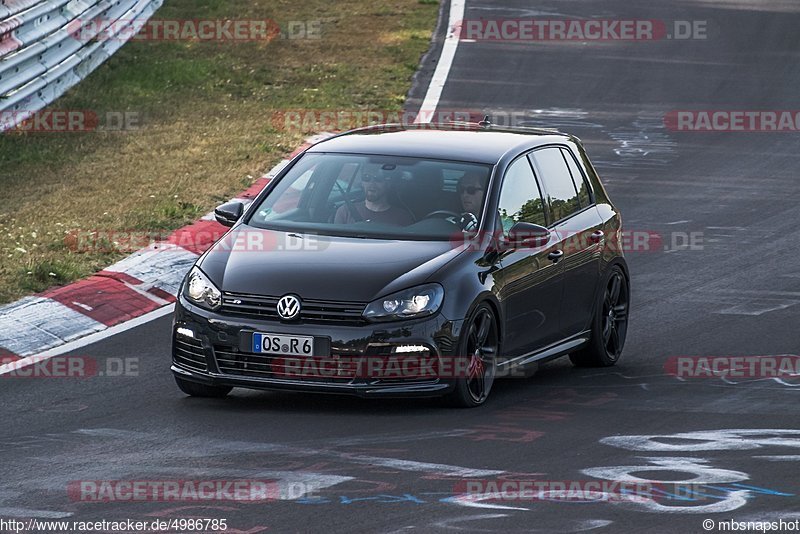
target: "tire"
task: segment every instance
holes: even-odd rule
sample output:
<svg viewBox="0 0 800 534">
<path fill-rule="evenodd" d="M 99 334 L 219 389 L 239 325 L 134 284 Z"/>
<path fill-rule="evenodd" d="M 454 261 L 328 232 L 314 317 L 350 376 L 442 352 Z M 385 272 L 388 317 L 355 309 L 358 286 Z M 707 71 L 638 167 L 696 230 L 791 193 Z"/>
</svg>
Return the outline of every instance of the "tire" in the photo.
<svg viewBox="0 0 800 534">
<path fill-rule="evenodd" d="M 213 386 L 186 380 L 175 375 L 175 380 L 181 391 L 190 396 L 196 397 L 217 398 L 222 398 L 228 395 L 233 388 L 224 386 Z"/>
<path fill-rule="evenodd" d="M 491 307 L 485 303 L 479 305 L 466 321 L 459 340 L 457 357 L 468 359 L 465 365 L 466 375 L 456 377 L 455 389 L 445 398 L 451 406 L 463 408 L 472 408 L 484 404 L 491 390 L 496 374 L 496 362 L 500 347 L 499 332 L 496 315 Z"/>
<path fill-rule="evenodd" d="M 607 367 L 615 365 L 621 356 L 626 337 L 630 304 L 630 290 L 629 281 L 623 269 L 618 265 L 612 265 L 604 279 L 604 287 L 595 306 L 595 310 L 591 326 L 591 338 L 587 346 L 569 355 L 573 364 L 578 367 Z"/>
</svg>

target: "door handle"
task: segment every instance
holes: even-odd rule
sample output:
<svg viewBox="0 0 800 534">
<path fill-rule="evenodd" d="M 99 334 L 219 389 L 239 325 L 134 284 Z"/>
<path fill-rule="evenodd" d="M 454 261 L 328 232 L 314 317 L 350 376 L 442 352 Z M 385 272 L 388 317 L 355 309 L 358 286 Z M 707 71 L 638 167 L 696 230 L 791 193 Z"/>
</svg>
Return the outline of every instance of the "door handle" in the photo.
<svg viewBox="0 0 800 534">
<path fill-rule="evenodd" d="M 555 263 L 559 261 L 562 257 L 564 254 L 563 250 L 554 250 L 548 254 L 548 259 L 549 259 Z"/>
<path fill-rule="evenodd" d="M 596 243 L 600 241 L 603 237 L 604 236 L 604 232 L 602 230 L 598 230 L 596 231 L 590 235 L 590 240 Z"/>
</svg>

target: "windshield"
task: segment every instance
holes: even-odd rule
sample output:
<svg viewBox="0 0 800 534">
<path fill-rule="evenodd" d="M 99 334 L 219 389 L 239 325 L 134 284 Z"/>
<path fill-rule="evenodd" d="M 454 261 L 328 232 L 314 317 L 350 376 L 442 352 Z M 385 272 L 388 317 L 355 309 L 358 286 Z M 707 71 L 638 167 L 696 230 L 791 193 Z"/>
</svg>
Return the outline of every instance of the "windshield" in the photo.
<svg viewBox="0 0 800 534">
<path fill-rule="evenodd" d="M 262 228 L 328 235 L 339 235 L 391 239 L 430 240 L 449 240 L 457 233 L 477 230 L 482 214 L 491 168 L 487 165 L 406 157 L 339 154 L 306 154 L 289 171 L 253 212 L 248 224 Z"/>
</svg>

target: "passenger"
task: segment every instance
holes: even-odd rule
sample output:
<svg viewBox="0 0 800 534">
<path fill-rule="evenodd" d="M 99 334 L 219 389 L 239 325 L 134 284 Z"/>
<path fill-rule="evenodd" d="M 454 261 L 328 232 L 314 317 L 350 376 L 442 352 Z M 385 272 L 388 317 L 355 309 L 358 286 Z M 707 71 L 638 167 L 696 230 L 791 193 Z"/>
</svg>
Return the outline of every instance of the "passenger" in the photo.
<svg viewBox="0 0 800 534">
<path fill-rule="evenodd" d="M 389 201 L 389 194 L 391 187 L 388 176 L 382 172 L 380 166 L 373 165 L 364 169 L 361 180 L 365 193 L 365 201 L 357 203 L 348 203 L 338 208 L 334 218 L 334 224 L 351 224 L 357 222 L 373 222 L 383 224 L 401 226 L 408 226 L 414 222 L 413 216 L 406 210 L 396 206 L 392 206 Z"/>
</svg>

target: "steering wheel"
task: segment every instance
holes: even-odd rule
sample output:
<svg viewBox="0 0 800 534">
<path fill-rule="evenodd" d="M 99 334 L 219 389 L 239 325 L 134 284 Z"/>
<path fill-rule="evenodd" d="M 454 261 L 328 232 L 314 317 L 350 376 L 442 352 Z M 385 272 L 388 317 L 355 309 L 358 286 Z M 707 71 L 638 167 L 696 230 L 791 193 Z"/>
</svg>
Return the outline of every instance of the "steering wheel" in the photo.
<svg viewBox="0 0 800 534">
<path fill-rule="evenodd" d="M 461 216 L 460 214 L 447 210 L 439 210 L 431 212 L 424 217 L 425 219 L 434 217 L 447 216 L 451 216 L 456 218 L 460 218 Z"/>
<path fill-rule="evenodd" d="M 472 231 L 478 228 L 478 220 L 471 212 L 465 212 L 460 214 L 447 210 L 438 210 L 428 214 L 425 218 L 444 216 L 451 222 L 459 226 L 462 231 Z"/>
</svg>

